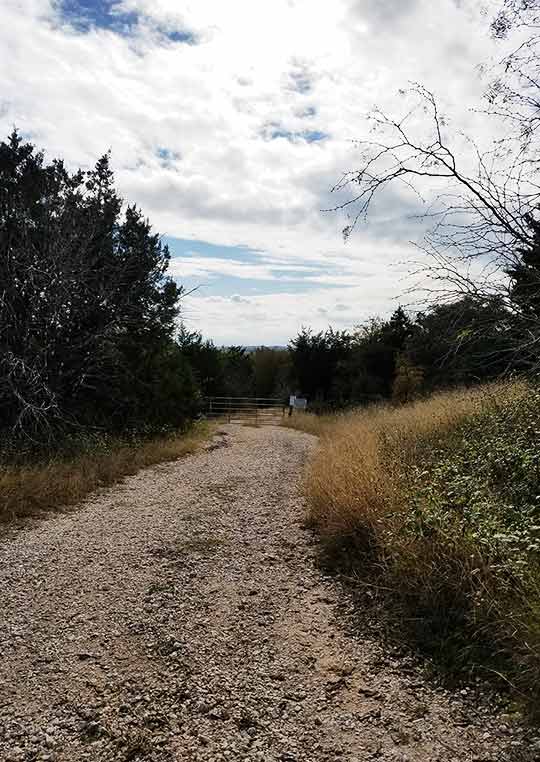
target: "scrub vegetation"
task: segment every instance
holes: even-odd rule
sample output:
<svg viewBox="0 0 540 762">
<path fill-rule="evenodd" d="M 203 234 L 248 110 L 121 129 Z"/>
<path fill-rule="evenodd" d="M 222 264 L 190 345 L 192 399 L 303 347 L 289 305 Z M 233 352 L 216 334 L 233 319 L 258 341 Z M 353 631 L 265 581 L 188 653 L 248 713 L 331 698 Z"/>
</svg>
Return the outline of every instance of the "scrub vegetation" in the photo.
<svg viewBox="0 0 540 762">
<path fill-rule="evenodd" d="M 394 614 L 398 628 L 449 669 L 494 671 L 527 697 L 537 699 L 540 680 L 540 389 L 526 381 L 510 381 L 442 393 L 398 407 L 385 405 L 321 418 L 308 415 L 292 418 L 295 426 L 320 436 L 320 447 L 307 472 L 305 488 L 309 501 L 309 522 L 320 534 L 326 563 L 345 572 L 358 589 L 368 590 Z"/>
</svg>

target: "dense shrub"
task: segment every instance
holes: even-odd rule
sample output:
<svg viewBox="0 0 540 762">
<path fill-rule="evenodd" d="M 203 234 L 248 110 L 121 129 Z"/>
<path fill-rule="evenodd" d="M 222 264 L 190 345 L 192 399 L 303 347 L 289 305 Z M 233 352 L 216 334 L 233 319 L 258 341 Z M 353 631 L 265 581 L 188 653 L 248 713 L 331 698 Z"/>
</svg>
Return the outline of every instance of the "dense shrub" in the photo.
<svg viewBox="0 0 540 762">
<path fill-rule="evenodd" d="M 488 649 L 511 661 L 512 679 L 535 688 L 540 677 L 540 391 L 536 388 L 524 388 L 517 395 L 514 388 L 511 393 L 488 394 L 480 410 L 467 417 L 444 436 L 423 442 L 421 459 L 405 471 L 408 486 L 405 503 L 408 508 L 394 562 L 395 579 L 406 579 L 406 596 L 429 623 L 428 632 L 450 637 L 456 644 L 457 653 L 464 633 L 470 638 L 466 651 L 477 645 Z"/>
</svg>

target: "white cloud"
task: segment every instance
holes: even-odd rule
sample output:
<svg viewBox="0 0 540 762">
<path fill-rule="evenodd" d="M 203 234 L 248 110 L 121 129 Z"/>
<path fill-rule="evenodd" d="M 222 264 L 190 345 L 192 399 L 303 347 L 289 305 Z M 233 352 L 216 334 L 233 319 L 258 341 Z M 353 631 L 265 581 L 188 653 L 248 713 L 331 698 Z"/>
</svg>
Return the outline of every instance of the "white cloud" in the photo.
<svg viewBox="0 0 540 762">
<path fill-rule="evenodd" d="M 277 281 L 286 277 L 290 277 L 291 273 L 301 273 L 305 279 L 316 281 L 318 276 L 310 274 L 314 272 L 319 272 L 320 268 L 310 267 L 303 264 L 292 264 L 278 263 L 266 260 L 249 262 L 227 258 L 211 257 L 201 257 L 190 253 L 185 256 L 171 259 L 169 273 L 177 278 L 196 277 L 207 277 L 226 276 L 249 280 L 258 280 Z"/>
<path fill-rule="evenodd" d="M 188 297 L 184 300 L 184 317 L 190 328 L 195 328 L 204 321 L 209 333 L 217 343 L 245 343 L 246 325 L 254 326 L 251 343 L 286 344 L 293 335 L 289 327 L 311 326 L 315 330 L 325 330 L 330 324 L 335 328 L 349 328 L 364 321 L 371 315 L 387 310 L 388 306 L 397 307 L 395 299 L 395 286 L 390 279 L 380 285 L 376 294 L 360 286 L 350 286 L 340 289 L 330 290 L 319 287 L 308 293 L 295 293 L 263 294 L 250 297 L 237 297 L 209 296 L 199 292 Z"/>
<path fill-rule="evenodd" d="M 397 188 L 380 201 L 371 227 L 361 228 L 345 248 L 339 236 L 346 217 L 319 212 L 336 201 L 328 191 L 344 170 L 354 167 L 355 151 L 349 140 L 362 135 L 364 114 L 375 103 L 391 109 L 403 107 L 394 94 L 410 80 L 419 80 L 436 91 L 454 123 L 471 131 L 485 130 L 481 117 L 468 110 L 483 89 L 474 67 L 492 54 L 487 21 L 474 0 L 457 4 L 452 0 L 338 0 L 327 4 L 307 0 L 263 0 L 259 2 L 195 0 L 178 3 L 174 0 L 122 0 L 115 10 L 139 13 L 140 23 L 129 38 L 99 27 L 82 34 L 69 26 L 53 0 L 4 0 L 0 33 L 0 70 L 2 74 L 0 125 L 5 134 L 15 124 L 53 155 L 63 155 L 71 164 L 87 166 L 110 147 L 122 194 L 141 205 L 160 233 L 228 245 L 243 245 L 265 253 L 257 263 L 191 256 L 183 263 L 173 263 L 179 275 L 276 279 L 302 267 L 316 266 L 318 270 L 304 270 L 312 291 L 253 298 L 249 305 L 222 297 L 196 297 L 200 325 L 207 333 L 230 332 L 232 339 L 251 342 L 250 335 L 292 334 L 301 323 L 316 322 L 319 308 L 342 319 L 393 308 L 391 297 L 403 289 L 391 264 L 406 258 L 414 226 L 403 218 L 412 208 L 411 196 Z M 327 140 L 267 139 L 272 130 L 299 135 L 308 130 L 328 134 Z M 193 33 L 198 44 L 170 43 L 159 31 Z M 335 311 L 336 300 L 352 309 Z"/>
</svg>

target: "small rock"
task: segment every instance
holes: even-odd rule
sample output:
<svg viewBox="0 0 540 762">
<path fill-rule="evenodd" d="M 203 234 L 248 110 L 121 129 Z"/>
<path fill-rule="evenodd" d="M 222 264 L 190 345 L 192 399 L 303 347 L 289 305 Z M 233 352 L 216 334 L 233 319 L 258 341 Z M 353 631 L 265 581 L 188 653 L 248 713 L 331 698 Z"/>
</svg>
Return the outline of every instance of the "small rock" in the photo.
<svg viewBox="0 0 540 762">
<path fill-rule="evenodd" d="M 55 739 L 50 735 L 46 733 L 44 736 L 43 743 L 46 747 L 50 749 L 55 747 L 56 743 Z"/>
</svg>

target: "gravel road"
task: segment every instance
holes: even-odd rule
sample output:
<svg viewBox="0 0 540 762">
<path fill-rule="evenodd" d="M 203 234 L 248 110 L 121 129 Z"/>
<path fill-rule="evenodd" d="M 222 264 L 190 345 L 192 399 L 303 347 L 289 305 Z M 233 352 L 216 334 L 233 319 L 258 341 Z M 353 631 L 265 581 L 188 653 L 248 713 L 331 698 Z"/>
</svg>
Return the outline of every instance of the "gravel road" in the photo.
<svg viewBox="0 0 540 762">
<path fill-rule="evenodd" d="M 391 655 L 373 638 L 352 635 L 345 625 L 348 603 L 337 582 L 316 568 L 316 541 L 302 525 L 304 508 L 297 481 L 315 440 L 306 434 L 270 427 L 257 429 L 225 426 L 204 452 L 141 472 L 115 487 L 98 492 L 75 509 L 11 534 L 0 545 L 0 761 L 156 760 L 303 762 L 376 760 L 462 762 L 496 762 L 540 759 L 540 746 L 483 698 L 465 689 L 451 693 L 429 683 L 412 660 Z"/>
</svg>

